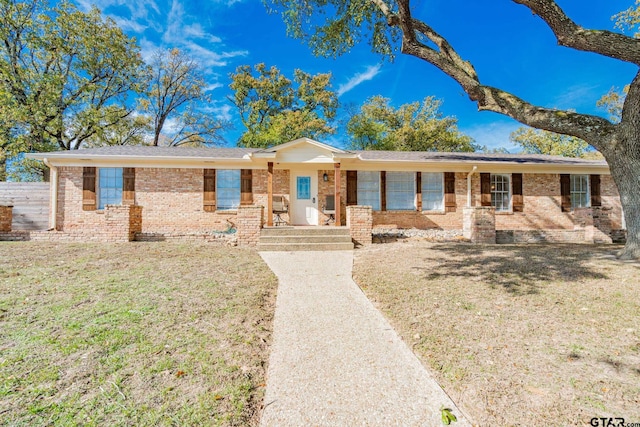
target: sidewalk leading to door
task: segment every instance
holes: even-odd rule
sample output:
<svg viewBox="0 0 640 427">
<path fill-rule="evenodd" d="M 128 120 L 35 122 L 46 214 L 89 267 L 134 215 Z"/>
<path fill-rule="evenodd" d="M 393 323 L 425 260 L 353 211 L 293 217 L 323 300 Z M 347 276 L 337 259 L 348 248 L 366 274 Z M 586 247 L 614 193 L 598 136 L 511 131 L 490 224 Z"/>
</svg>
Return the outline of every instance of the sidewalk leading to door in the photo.
<svg viewBox="0 0 640 427">
<path fill-rule="evenodd" d="M 264 410 L 260 426 L 442 426 L 440 407 L 452 408 L 459 420 L 454 426 L 470 426 L 453 403 L 380 313 L 369 301 L 351 278 L 353 251 L 336 251 L 332 252 L 260 252 L 261 256 L 278 277 L 279 281 L 272 348 L 269 363 Z"/>
</svg>

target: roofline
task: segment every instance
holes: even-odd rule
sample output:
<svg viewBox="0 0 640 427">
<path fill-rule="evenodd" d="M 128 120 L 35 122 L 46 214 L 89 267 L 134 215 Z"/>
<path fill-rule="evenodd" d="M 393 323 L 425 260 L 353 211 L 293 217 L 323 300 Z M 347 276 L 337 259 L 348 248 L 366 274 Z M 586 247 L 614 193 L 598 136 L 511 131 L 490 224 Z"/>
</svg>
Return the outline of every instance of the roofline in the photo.
<svg viewBox="0 0 640 427">
<path fill-rule="evenodd" d="M 390 165 L 397 165 L 402 170 L 420 170 L 426 168 L 430 170 L 463 172 L 474 166 L 478 166 L 478 172 L 512 172 L 563 173 L 569 172 L 611 174 L 607 162 L 598 163 L 566 162 L 551 163 L 524 161 L 494 161 L 483 159 L 443 160 L 415 159 L 400 160 L 384 159 L 364 159 L 357 153 L 345 152 L 343 153 L 331 153 L 335 164 L 342 161 L 343 169 L 351 167 L 355 170 L 373 170 L 377 166 L 377 170 L 391 170 Z M 214 163 L 219 167 L 231 168 L 237 165 L 246 168 L 264 168 L 267 160 L 277 160 L 274 153 L 257 152 L 268 156 L 255 156 L 256 152 L 249 152 L 240 157 L 159 156 L 123 155 L 99 155 L 80 152 L 27 153 L 25 157 L 40 160 L 46 160 L 54 166 L 108 166 L 113 167 L 119 165 L 132 167 L 191 168 L 208 168 Z M 308 165 L 331 164 L 331 161 L 321 162 L 301 163 Z M 292 163 L 284 162 L 279 168 Z"/>
<path fill-rule="evenodd" d="M 343 154 L 352 153 L 315 140 L 306 137 L 302 137 L 291 141 L 261 150 L 254 153 L 254 154 L 271 153 L 275 153 L 280 150 L 286 148 L 297 145 L 304 142 L 314 145 L 318 147 L 326 150 L 335 154 L 338 153 Z"/>
<path fill-rule="evenodd" d="M 441 164 L 457 164 L 461 163 L 468 164 L 479 163 L 483 164 L 510 165 L 546 165 L 551 166 L 556 165 L 560 166 L 595 167 L 606 167 L 608 170 L 608 164 L 605 162 L 596 163 L 587 161 L 583 162 L 565 162 L 559 161 L 555 163 L 530 161 L 530 160 L 523 159 L 520 161 L 503 161 L 479 159 L 471 159 L 473 158 L 451 161 L 453 160 L 433 160 L 427 159 L 423 160 L 409 159 L 363 159 L 360 154 L 357 154 L 357 159 L 363 162 L 372 163 L 418 163 Z"/>
<path fill-rule="evenodd" d="M 213 157 L 191 156 L 181 156 L 133 155 L 103 155 L 76 153 L 54 152 L 50 153 L 44 152 L 42 153 L 26 153 L 25 157 L 39 160 L 50 159 L 70 159 L 93 160 L 104 160 L 108 161 L 113 160 L 120 160 L 124 159 L 129 160 L 182 160 L 205 161 L 251 161 L 251 153 L 244 154 L 243 157 Z"/>
</svg>

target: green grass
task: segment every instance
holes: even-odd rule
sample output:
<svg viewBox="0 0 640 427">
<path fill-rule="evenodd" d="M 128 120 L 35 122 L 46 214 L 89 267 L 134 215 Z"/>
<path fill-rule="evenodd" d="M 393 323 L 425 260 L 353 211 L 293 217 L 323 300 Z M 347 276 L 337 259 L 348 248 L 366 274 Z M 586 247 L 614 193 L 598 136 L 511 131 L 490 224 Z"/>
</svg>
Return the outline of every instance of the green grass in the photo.
<svg viewBox="0 0 640 427">
<path fill-rule="evenodd" d="M 0 243 L 0 424 L 15 426 L 56 425 L 256 425 L 262 399 L 277 280 L 254 251 L 197 244 L 147 243 L 115 244 L 68 244 Z"/>
</svg>

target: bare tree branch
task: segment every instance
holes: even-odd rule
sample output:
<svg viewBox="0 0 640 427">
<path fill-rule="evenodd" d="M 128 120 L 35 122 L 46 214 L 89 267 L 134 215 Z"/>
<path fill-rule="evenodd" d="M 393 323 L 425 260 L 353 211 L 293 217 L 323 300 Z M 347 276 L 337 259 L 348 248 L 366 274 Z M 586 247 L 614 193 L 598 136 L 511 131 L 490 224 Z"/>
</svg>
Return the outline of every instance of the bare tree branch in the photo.
<svg viewBox="0 0 640 427">
<path fill-rule="evenodd" d="M 388 21 L 401 28 L 403 33 L 402 52 L 428 61 L 457 81 L 472 100 L 477 102 L 479 110 L 491 111 L 507 115 L 526 125 L 554 132 L 572 135 L 588 141 L 598 149 L 601 141 L 613 132 L 614 124 L 601 117 L 541 107 L 532 104 L 510 93 L 494 87 L 482 85 L 473 65 L 462 58 L 446 39 L 425 23 L 412 17 L 408 0 L 398 0 L 398 18 L 389 17 Z M 421 41 L 422 36 L 437 48 L 431 47 Z M 387 8 L 385 13 L 391 13 Z"/>
<path fill-rule="evenodd" d="M 512 0 L 516 3 L 527 7 L 547 24 L 556 36 L 559 45 L 584 51 L 596 53 L 640 65 L 640 51 L 638 47 L 640 40 L 617 33 L 604 30 L 596 30 L 586 29 L 578 25 L 568 17 L 555 1 L 551 0 Z"/>
</svg>

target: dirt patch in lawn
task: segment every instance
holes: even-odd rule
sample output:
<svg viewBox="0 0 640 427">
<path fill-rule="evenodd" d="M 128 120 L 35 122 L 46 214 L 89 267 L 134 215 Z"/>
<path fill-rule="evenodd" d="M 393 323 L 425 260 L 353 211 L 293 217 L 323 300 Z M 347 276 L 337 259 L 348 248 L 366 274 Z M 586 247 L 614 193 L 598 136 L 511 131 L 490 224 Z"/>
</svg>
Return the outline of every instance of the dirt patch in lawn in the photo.
<svg viewBox="0 0 640 427">
<path fill-rule="evenodd" d="M 372 246 L 356 252 L 354 276 L 367 295 L 385 314 L 394 326 L 470 419 L 480 426 L 588 425 L 593 417 L 623 417 L 628 422 L 640 422 L 640 264 L 614 260 L 616 246 L 512 245 L 486 246 L 411 242 Z"/>
<path fill-rule="evenodd" d="M 160 243 L 101 244 L 48 244 L 34 243 L 0 243 L 0 420 L 7 425 L 257 425 L 262 400 L 277 282 L 275 277 L 254 251 L 199 244 Z"/>
</svg>

